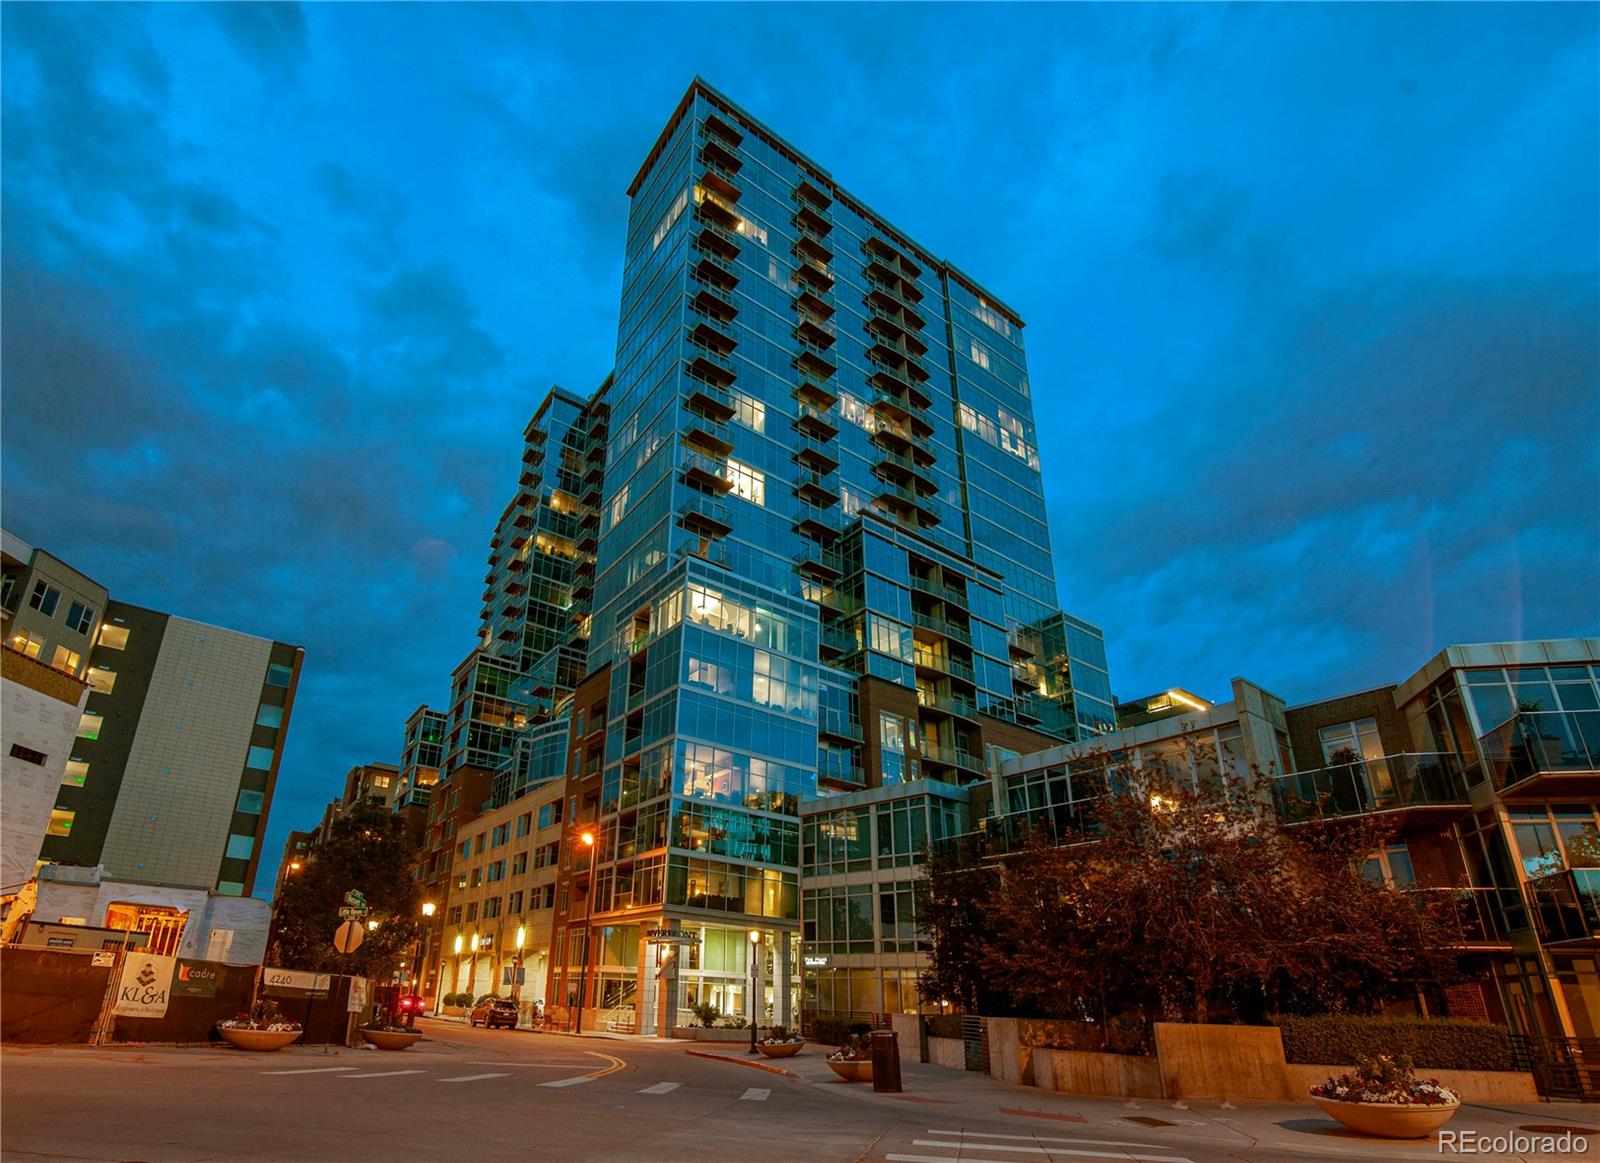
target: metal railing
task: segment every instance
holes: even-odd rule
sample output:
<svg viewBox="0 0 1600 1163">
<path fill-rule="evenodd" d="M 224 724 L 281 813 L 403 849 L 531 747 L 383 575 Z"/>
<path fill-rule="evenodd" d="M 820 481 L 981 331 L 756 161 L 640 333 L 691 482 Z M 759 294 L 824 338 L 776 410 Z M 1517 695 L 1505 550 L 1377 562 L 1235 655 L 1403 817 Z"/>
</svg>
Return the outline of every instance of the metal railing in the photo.
<svg viewBox="0 0 1600 1163">
<path fill-rule="evenodd" d="M 1467 782 L 1461 759 L 1453 753 L 1422 753 L 1391 755 L 1272 777 L 1272 798 L 1280 819 L 1291 823 L 1317 816 L 1343 816 L 1425 806 L 1464 806 L 1468 803 Z"/>
<path fill-rule="evenodd" d="M 1540 775 L 1600 772 L 1600 710 L 1564 712 L 1520 711 L 1480 739 L 1479 751 L 1498 790 Z"/>
</svg>

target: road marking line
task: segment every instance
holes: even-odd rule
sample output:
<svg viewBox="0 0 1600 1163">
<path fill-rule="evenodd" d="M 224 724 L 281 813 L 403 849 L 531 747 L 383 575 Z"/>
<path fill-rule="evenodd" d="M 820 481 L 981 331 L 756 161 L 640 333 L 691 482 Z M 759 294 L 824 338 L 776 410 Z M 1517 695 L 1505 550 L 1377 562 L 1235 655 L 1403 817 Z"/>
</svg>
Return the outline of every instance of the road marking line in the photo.
<svg viewBox="0 0 1600 1163">
<path fill-rule="evenodd" d="M 380 1078 L 426 1073 L 426 1071 L 418 1069 L 411 1069 L 369 1073 L 347 1074 L 343 1076 L 351 1079 Z"/>
<path fill-rule="evenodd" d="M 1154 1163 L 1193 1163 L 1185 1157 L 1162 1154 L 1144 1154 L 1132 1151 L 1105 1151 L 1076 1149 L 1064 1147 L 1039 1147 L 1011 1145 L 982 1141 L 963 1140 L 956 1142 L 929 1140 L 913 1140 L 912 1146 L 954 1148 L 959 1152 L 970 1148 L 991 1151 L 1000 1151 L 1033 1155 L 1059 1155 L 1103 1159 L 1131 1159 Z"/>
<path fill-rule="evenodd" d="M 892 1163 L 1014 1163 L 1014 1161 L 1003 1161 L 972 1158 L 960 1159 L 956 1156 L 935 1156 L 900 1154 L 887 1154 L 886 1159 Z"/>
<path fill-rule="evenodd" d="M 267 1075 L 298 1075 L 328 1073 L 359 1070 L 359 1068 L 351 1066 L 344 1066 L 340 1067 L 333 1067 L 264 1071 L 260 1073 Z"/>
<path fill-rule="evenodd" d="M 770 1095 L 770 1089 L 754 1088 L 748 1088 L 741 1097 L 741 1101 L 747 1100 L 752 1101 L 766 1101 Z"/>
<path fill-rule="evenodd" d="M 610 1064 L 607 1068 L 593 1072 L 585 1077 L 591 1079 L 603 1078 L 626 1068 L 627 1062 L 608 1054 L 592 1051 L 583 1051 L 586 1055 L 603 1059 Z"/>
<path fill-rule="evenodd" d="M 640 1090 L 637 1093 L 655 1095 L 660 1095 L 668 1093 L 678 1088 L 681 1084 L 670 1082 L 662 1082 Z"/>
<path fill-rule="evenodd" d="M 483 1073 L 435 1080 L 442 1083 L 460 1083 L 504 1077 L 509 1077 L 507 1073 L 502 1072 L 498 1073 Z"/>
<path fill-rule="evenodd" d="M 1160 1146 L 1159 1144 L 1118 1140 L 1106 1140 L 1086 1138 L 1063 1138 L 1038 1135 L 1020 1135 L 985 1132 L 970 1132 L 929 1128 L 925 1133 L 945 1136 L 970 1137 L 1028 1142 L 1053 1143 L 1080 1145 L 1115 1146 L 1133 1148 L 1152 1148 Z"/>
<path fill-rule="evenodd" d="M 537 1068 L 568 1069 L 579 1068 L 587 1064 L 579 1063 L 538 1063 L 491 1061 L 470 1061 L 464 1064 L 475 1065 L 489 1065 L 504 1068 Z"/>
<path fill-rule="evenodd" d="M 597 1075 L 584 1075 L 558 1080 L 550 1081 L 539 1085 L 546 1087 L 554 1087 L 556 1088 L 574 1086 L 592 1081 Z"/>
</svg>

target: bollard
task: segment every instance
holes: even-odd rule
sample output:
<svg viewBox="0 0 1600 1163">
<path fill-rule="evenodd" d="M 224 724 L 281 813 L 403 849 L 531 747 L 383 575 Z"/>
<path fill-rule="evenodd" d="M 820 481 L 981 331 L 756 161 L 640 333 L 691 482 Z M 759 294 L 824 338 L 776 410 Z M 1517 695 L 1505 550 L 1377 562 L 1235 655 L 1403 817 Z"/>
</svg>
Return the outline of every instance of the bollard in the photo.
<svg viewBox="0 0 1600 1163">
<path fill-rule="evenodd" d="M 898 1036 L 893 1030 L 877 1030 L 870 1033 L 870 1047 L 873 1088 L 875 1092 L 898 1093 L 902 1090 Z"/>
</svg>

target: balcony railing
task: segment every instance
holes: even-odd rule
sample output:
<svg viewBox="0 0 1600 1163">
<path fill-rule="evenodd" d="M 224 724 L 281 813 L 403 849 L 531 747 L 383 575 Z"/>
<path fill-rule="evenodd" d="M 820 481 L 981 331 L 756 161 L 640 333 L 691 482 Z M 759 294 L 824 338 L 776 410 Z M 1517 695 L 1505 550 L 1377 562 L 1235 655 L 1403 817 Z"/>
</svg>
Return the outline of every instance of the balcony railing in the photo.
<svg viewBox="0 0 1600 1163">
<path fill-rule="evenodd" d="M 1480 740 L 1480 753 L 1497 789 L 1504 789 L 1535 777 L 1600 773 L 1600 710 L 1567 712 L 1520 711 Z"/>
<path fill-rule="evenodd" d="M 1518 891 L 1492 888 L 1466 887 L 1451 888 L 1413 887 L 1405 890 L 1410 894 L 1450 905 L 1444 912 L 1443 923 L 1451 933 L 1453 947 L 1489 946 L 1509 945 L 1512 931 L 1522 926 L 1525 916 Z"/>
<path fill-rule="evenodd" d="M 1468 802 L 1467 783 L 1459 757 L 1452 753 L 1399 754 L 1274 777 L 1272 781 L 1273 798 L 1280 820 L 1296 822 L 1317 816 L 1346 816 L 1411 808 L 1465 806 Z"/>
<path fill-rule="evenodd" d="M 1539 936 L 1547 944 L 1581 941 L 1592 942 L 1600 939 L 1600 868 L 1573 868 L 1535 878 L 1528 882 L 1529 898 Z"/>
</svg>

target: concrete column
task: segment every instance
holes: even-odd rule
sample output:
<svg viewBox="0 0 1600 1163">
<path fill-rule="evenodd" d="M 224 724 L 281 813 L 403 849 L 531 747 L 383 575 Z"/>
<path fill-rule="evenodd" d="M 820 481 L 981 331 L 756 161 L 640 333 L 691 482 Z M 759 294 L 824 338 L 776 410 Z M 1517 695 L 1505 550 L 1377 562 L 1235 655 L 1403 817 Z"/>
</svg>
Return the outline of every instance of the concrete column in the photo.
<svg viewBox="0 0 1600 1163">
<path fill-rule="evenodd" d="M 791 997 L 793 983 L 792 964 L 793 934 L 780 930 L 774 934 L 775 984 L 774 1023 L 792 1028 L 795 1017 L 792 1012 Z"/>
</svg>

